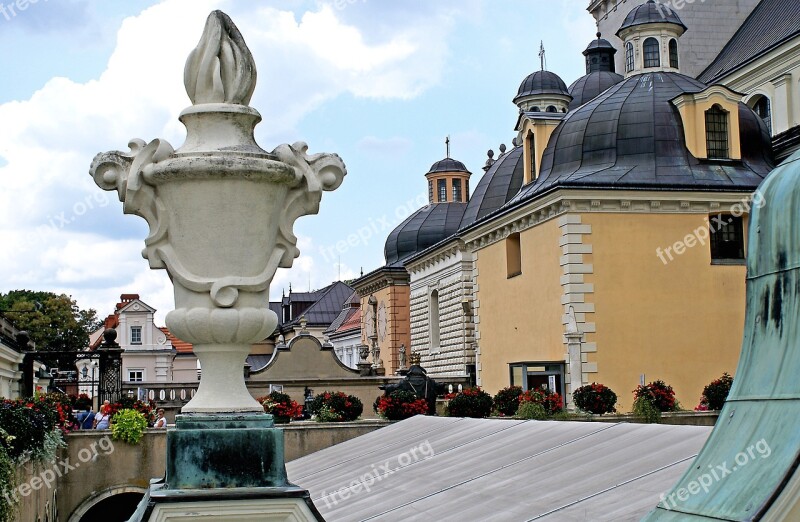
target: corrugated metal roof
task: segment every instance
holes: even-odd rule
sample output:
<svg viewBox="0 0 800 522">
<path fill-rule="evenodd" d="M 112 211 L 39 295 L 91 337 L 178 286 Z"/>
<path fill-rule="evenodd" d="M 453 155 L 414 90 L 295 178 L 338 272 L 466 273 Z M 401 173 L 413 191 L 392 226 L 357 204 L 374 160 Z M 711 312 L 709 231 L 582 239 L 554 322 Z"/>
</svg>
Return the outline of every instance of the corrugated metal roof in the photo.
<svg viewBox="0 0 800 522">
<path fill-rule="evenodd" d="M 705 83 L 712 83 L 749 63 L 775 47 L 800 34 L 800 2 L 796 0 L 762 0 L 740 27 L 713 62 L 697 78 Z"/>
<path fill-rule="evenodd" d="M 502 521 L 638 520 L 658 502 L 661 495 L 688 466 L 712 428 L 683 426 L 447 418 L 418 416 L 288 463 L 287 469 L 291 482 L 309 490 L 318 509 L 331 522 L 379 520 Z"/>
</svg>

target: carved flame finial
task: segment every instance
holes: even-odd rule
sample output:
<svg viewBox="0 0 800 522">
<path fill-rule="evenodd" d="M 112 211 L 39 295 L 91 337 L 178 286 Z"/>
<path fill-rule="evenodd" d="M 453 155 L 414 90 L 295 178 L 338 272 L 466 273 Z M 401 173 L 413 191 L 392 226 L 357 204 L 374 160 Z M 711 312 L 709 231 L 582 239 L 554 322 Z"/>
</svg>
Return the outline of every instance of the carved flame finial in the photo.
<svg viewBox="0 0 800 522">
<path fill-rule="evenodd" d="M 194 105 L 210 103 L 223 103 L 248 105 L 255 88 L 257 74 L 254 60 L 240 32 L 229 16 L 216 9 L 208 17 L 203 34 L 198 45 L 190 54 L 187 60 L 184 73 L 184 82 L 188 96 Z"/>
</svg>

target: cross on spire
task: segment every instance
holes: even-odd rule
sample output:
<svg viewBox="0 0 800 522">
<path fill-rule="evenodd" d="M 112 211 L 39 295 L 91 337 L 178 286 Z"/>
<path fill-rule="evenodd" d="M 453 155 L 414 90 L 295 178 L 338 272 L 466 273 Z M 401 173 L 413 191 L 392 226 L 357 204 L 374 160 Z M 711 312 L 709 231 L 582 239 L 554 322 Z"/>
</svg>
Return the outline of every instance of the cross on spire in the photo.
<svg viewBox="0 0 800 522">
<path fill-rule="evenodd" d="M 449 134 L 446 138 L 445 142 L 446 146 L 446 158 L 450 159 L 450 141 Z"/>
<path fill-rule="evenodd" d="M 541 65 L 541 70 L 544 71 L 546 67 L 546 62 L 545 49 L 542 41 L 541 40 L 540 45 L 540 50 L 539 54 Z"/>
</svg>

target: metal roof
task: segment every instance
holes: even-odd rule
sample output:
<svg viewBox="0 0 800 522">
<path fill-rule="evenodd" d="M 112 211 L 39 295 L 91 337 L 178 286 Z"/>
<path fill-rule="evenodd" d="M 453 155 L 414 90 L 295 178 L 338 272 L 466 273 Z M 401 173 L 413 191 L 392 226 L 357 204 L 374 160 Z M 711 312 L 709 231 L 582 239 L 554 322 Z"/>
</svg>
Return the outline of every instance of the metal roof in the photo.
<svg viewBox="0 0 800 522">
<path fill-rule="evenodd" d="M 615 85 L 593 100 L 566 115 L 562 123 L 554 132 L 543 155 L 540 174 L 536 181 L 524 187 L 508 206 L 560 187 L 640 189 L 727 190 L 754 190 L 773 167 L 770 136 L 762 120 L 746 105 L 739 103 L 740 136 L 742 155 L 742 162 L 710 162 L 697 160 L 687 149 L 680 115 L 671 101 L 681 94 L 701 92 L 707 88 L 704 84 L 678 73 L 663 72 L 633 76 Z"/>
<path fill-rule="evenodd" d="M 656 2 L 653 0 L 648 0 L 647 2 L 633 9 L 629 12 L 620 28 L 617 32 L 617 37 L 625 29 L 635 26 L 656 23 L 669 23 L 681 26 L 684 31 L 688 29 L 674 10 L 665 2 Z"/>
<path fill-rule="evenodd" d="M 429 170 L 427 174 L 443 172 L 460 172 L 471 173 L 466 167 L 464 163 L 461 162 L 448 157 L 434 163 Z"/>
<path fill-rule="evenodd" d="M 775 47 L 800 34 L 800 3 L 796 0 L 762 0 L 729 41 L 717 57 L 697 78 L 703 82 L 712 83 L 751 62 Z"/>
<path fill-rule="evenodd" d="M 449 202 L 451 203 L 437 203 L 426 206 L 413 213 L 390 233 L 386 241 L 384 252 L 387 265 L 401 261 L 418 252 L 433 245 L 455 233 L 458 229 L 468 204 L 466 203 Z"/>
<path fill-rule="evenodd" d="M 660 496 L 687 467 L 710 433 L 710 427 L 479 419 L 418 416 L 287 463 L 289 480 L 310 491 L 314 503 L 328 522 L 403 520 L 470 521 L 619 521 L 638 520 L 658 503 Z"/>
<path fill-rule="evenodd" d="M 343 305 L 350 297 L 355 289 L 342 282 L 338 281 L 328 286 L 314 292 L 300 294 L 306 296 L 314 295 L 316 299 L 307 309 L 288 322 L 281 324 L 279 328 L 284 331 L 294 326 L 299 325 L 301 317 L 305 317 L 308 325 L 315 326 L 328 326 L 335 320 L 342 310 Z M 291 293 L 289 297 L 291 301 L 295 301 L 295 293 Z"/>
<path fill-rule="evenodd" d="M 527 96 L 545 94 L 550 94 L 569 95 L 565 82 L 556 74 L 550 71 L 542 70 L 533 73 L 527 76 L 520 85 L 516 96 L 513 100 L 515 104 L 520 99 Z"/>
<path fill-rule="evenodd" d="M 623 81 L 624 77 L 616 73 L 608 71 L 594 71 L 580 78 L 571 84 L 569 88 L 569 92 L 573 99 L 569 106 L 569 110 L 571 111 L 594 99 L 599 95 L 611 87 Z"/>
<path fill-rule="evenodd" d="M 502 206 L 518 192 L 524 181 L 524 161 L 523 146 L 518 146 L 507 152 L 497 159 L 483 176 L 475 188 L 465 211 L 459 228 L 469 225 Z"/>
</svg>

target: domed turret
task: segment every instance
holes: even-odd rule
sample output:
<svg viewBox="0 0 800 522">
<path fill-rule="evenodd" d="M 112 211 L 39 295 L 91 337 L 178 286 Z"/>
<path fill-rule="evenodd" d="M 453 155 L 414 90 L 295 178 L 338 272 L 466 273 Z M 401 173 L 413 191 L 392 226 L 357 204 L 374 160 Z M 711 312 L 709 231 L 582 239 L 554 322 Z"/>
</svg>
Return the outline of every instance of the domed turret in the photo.
<svg viewBox="0 0 800 522">
<path fill-rule="evenodd" d="M 623 40 L 625 53 L 625 72 L 627 77 L 635 74 L 657 72 L 679 72 L 678 40 L 687 28 L 675 11 L 665 4 L 649 0 L 645 3 L 638 6 L 629 12 L 617 33 L 618 37 Z"/>
<path fill-rule="evenodd" d="M 601 93 L 624 79 L 621 75 L 615 73 L 614 55 L 617 51 L 610 42 L 602 38 L 601 33 L 597 32 L 597 39 L 592 41 L 583 53 L 586 58 L 586 75 L 575 81 L 569 88 L 569 94 L 574 98 L 569 106 L 569 111 L 577 108 L 596 97 Z"/>
<path fill-rule="evenodd" d="M 513 101 L 522 110 L 528 112 L 565 112 L 572 98 L 565 83 L 557 74 L 544 70 L 540 70 L 529 75 L 523 80 Z"/>
</svg>

